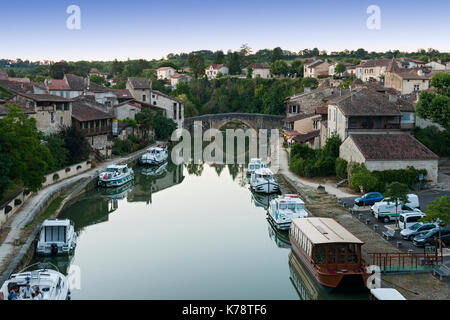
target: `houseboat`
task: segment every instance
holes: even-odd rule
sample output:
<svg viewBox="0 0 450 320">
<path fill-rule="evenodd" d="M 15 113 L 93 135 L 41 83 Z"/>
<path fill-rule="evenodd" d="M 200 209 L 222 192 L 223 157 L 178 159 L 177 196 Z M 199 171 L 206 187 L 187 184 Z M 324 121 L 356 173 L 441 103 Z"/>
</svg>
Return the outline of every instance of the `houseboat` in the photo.
<svg viewBox="0 0 450 320">
<path fill-rule="evenodd" d="M 264 164 L 263 164 L 261 159 L 257 158 L 252 158 L 249 163 L 248 166 L 247 171 L 247 175 L 250 175 L 255 172 L 254 171 L 263 167 L 264 167 Z"/>
<path fill-rule="evenodd" d="M 361 247 L 364 243 L 339 224 L 334 219 L 326 218 L 307 217 L 309 218 L 293 219 L 292 221 L 289 234 L 291 242 L 291 247 L 296 256 L 302 261 L 310 273 L 316 280 L 320 284 L 325 288 L 331 290 L 344 288 L 347 289 L 367 289 L 366 282 L 369 275 L 366 270 L 365 263 L 361 256 Z"/>
<path fill-rule="evenodd" d="M 279 192 L 279 187 L 278 183 L 275 179 L 272 172 L 269 168 L 262 168 L 260 169 L 256 169 L 252 174 L 249 180 L 250 185 L 252 189 L 256 192 L 263 193 L 275 193 Z"/>
<path fill-rule="evenodd" d="M 33 300 L 32 296 L 27 295 L 27 286 L 34 294 L 38 293 L 34 300 L 70 300 L 70 295 L 69 282 L 66 276 L 65 276 L 58 271 L 49 269 L 39 269 L 31 271 L 24 271 L 33 266 L 33 265 L 17 273 L 11 275 L 9 279 L 4 282 L 0 290 L 0 299 L 8 300 L 11 292 L 11 300 Z"/>
<path fill-rule="evenodd" d="M 48 219 L 43 222 L 40 232 L 39 239 L 37 244 L 36 251 L 38 255 L 50 255 L 67 254 L 72 253 L 76 246 L 76 233 L 73 225 L 69 219 L 60 220 L 56 219 Z"/>
<path fill-rule="evenodd" d="M 304 202 L 300 198 L 298 195 L 290 194 L 286 194 L 271 201 L 268 210 L 268 214 L 269 220 L 277 229 L 284 230 L 289 230 L 291 224 L 291 220 L 295 218 L 304 218 L 310 216 L 309 212 L 305 208 Z"/>
<path fill-rule="evenodd" d="M 106 171 L 99 174 L 98 185 L 102 187 L 118 187 L 123 185 L 133 180 L 134 176 L 133 170 L 126 165 L 109 165 Z"/>
<path fill-rule="evenodd" d="M 139 164 L 142 165 L 159 165 L 167 161 L 168 157 L 168 152 L 167 148 L 158 146 L 156 146 L 148 149 L 139 159 Z"/>
</svg>

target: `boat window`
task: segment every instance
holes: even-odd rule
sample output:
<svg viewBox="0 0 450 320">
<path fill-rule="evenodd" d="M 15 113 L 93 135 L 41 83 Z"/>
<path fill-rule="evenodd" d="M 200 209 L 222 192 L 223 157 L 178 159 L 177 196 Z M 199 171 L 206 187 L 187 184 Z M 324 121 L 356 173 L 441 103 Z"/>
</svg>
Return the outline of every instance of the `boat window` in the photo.
<svg viewBox="0 0 450 320">
<path fill-rule="evenodd" d="M 338 264 L 345 264 L 345 245 L 343 244 L 339 244 L 338 247 Z"/>
<path fill-rule="evenodd" d="M 336 262 L 336 245 L 334 244 L 329 244 L 328 247 L 328 264 L 335 264 Z"/>
<path fill-rule="evenodd" d="M 325 246 L 323 245 L 319 245 L 315 246 L 315 263 L 317 264 L 321 264 L 325 262 Z"/>
<path fill-rule="evenodd" d="M 281 203 L 283 204 L 280 204 L 280 210 L 286 210 L 287 206 L 285 203 Z"/>
<path fill-rule="evenodd" d="M 117 169 L 113 168 L 107 168 L 107 172 L 117 172 Z"/>
<path fill-rule="evenodd" d="M 357 251 L 357 249 L 356 244 L 348 244 L 348 263 L 355 264 L 358 262 Z"/>
<path fill-rule="evenodd" d="M 256 167 L 254 165 L 250 165 L 250 169 L 252 170 Z"/>
<path fill-rule="evenodd" d="M 293 204 L 288 204 L 288 209 L 291 210 L 295 210 L 295 203 L 291 203 Z"/>
<path fill-rule="evenodd" d="M 296 209 L 299 210 L 303 209 L 303 204 L 298 203 L 296 206 Z"/>
<path fill-rule="evenodd" d="M 45 229 L 45 241 L 48 242 L 65 242 L 65 237 L 66 235 L 64 226 L 46 226 Z"/>
</svg>

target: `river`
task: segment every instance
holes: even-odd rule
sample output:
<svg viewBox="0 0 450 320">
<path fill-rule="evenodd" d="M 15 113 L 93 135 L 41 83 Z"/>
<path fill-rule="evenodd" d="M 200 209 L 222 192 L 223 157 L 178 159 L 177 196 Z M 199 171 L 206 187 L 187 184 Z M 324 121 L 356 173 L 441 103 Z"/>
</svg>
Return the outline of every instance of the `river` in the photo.
<svg viewBox="0 0 450 320">
<path fill-rule="evenodd" d="M 79 269 L 79 289 L 72 289 L 72 299 L 294 299 L 365 298 L 367 295 L 332 295 L 310 288 L 310 279 L 305 280 L 296 263 L 290 262 L 290 245 L 287 233 L 276 232 L 267 221 L 264 205 L 269 200 L 263 196 L 254 196 L 248 186 L 244 166 L 181 165 L 168 164 L 166 168 L 152 176 L 149 170 L 135 165 L 135 183 L 118 190 L 92 190 L 62 212 L 59 218 L 69 218 L 74 222 L 78 237 L 76 250 L 71 257 L 37 258 L 33 261 L 50 261 L 67 274 L 68 267 L 72 265 Z"/>
</svg>

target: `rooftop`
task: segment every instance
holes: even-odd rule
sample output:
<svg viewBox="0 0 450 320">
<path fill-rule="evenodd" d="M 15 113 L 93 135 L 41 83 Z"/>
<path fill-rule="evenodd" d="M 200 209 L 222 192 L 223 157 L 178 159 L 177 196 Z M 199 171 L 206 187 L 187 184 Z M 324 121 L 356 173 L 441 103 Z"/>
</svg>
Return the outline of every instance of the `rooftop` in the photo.
<svg viewBox="0 0 450 320">
<path fill-rule="evenodd" d="M 38 94 L 26 93 L 18 92 L 17 94 L 26 98 L 33 100 L 37 102 L 70 102 L 73 100 L 69 99 L 66 99 L 66 98 L 55 95 L 47 94 Z"/>
<path fill-rule="evenodd" d="M 151 79 L 147 78 L 130 77 L 129 79 L 128 77 L 128 81 L 134 89 L 151 89 L 152 82 Z"/>
<path fill-rule="evenodd" d="M 114 117 L 107 113 L 106 113 L 88 105 L 80 101 L 77 101 L 73 103 L 72 108 L 72 117 L 78 121 L 80 122 L 96 120 L 111 119 Z"/>
<path fill-rule="evenodd" d="M 292 223 L 314 244 L 343 243 L 350 243 L 363 244 L 363 242 L 356 237 L 341 225 L 331 218 L 325 218 L 309 217 L 307 218 L 302 218 L 292 219 Z"/>
<path fill-rule="evenodd" d="M 352 134 L 348 137 L 352 139 L 358 149 L 367 160 L 436 160 L 440 158 L 412 136 L 408 134 Z"/>
</svg>

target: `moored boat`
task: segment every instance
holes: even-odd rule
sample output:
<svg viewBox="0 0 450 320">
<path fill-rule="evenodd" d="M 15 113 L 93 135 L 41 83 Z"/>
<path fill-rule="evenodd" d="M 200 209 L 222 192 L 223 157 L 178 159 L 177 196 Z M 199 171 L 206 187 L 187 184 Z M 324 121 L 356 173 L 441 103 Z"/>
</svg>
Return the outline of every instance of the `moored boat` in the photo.
<svg viewBox="0 0 450 320">
<path fill-rule="evenodd" d="M 73 225 L 69 219 L 57 220 L 59 219 L 48 219 L 43 222 L 37 244 L 36 249 L 37 254 L 42 255 L 48 255 L 69 254 L 75 249 L 76 245 L 76 233 Z"/>
<path fill-rule="evenodd" d="M 68 278 L 58 271 L 46 268 L 29 271 L 24 271 L 34 266 L 32 265 L 17 273 L 11 275 L 8 280 L 5 281 L 0 289 L 0 300 L 70 300 L 70 291 Z"/>
<path fill-rule="evenodd" d="M 304 203 L 298 195 L 286 194 L 271 201 L 268 210 L 268 216 L 271 221 L 275 227 L 281 230 L 288 230 L 290 227 L 292 219 L 297 218 L 304 218 L 310 216 L 309 212 L 305 208 Z"/>
<path fill-rule="evenodd" d="M 158 146 L 153 146 L 155 147 L 150 147 L 139 159 L 139 164 L 142 165 L 159 165 L 167 161 L 168 157 L 168 152 L 167 148 Z"/>
<path fill-rule="evenodd" d="M 364 243 L 339 224 L 334 219 L 328 218 L 309 218 L 293 219 L 289 233 L 292 250 L 296 255 L 304 264 L 316 281 L 326 288 L 331 290 L 339 288 L 352 289 L 367 289 L 366 282 L 369 275 L 366 270 L 365 263 L 361 256 L 361 247 Z"/>
<path fill-rule="evenodd" d="M 252 174 L 249 180 L 250 185 L 252 189 L 256 192 L 265 193 L 274 193 L 279 192 L 279 187 L 278 183 L 275 179 L 272 172 L 269 168 L 262 168 L 260 169 L 256 169 Z"/>
<path fill-rule="evenodd" d="M 134 174 L 133 170 L 126 165 L 110 165 L 105 172 L 100 173 L 98 179 L 98 185 L 102 187 L 118 187 L 123 185 L 134 179 Z"/>
<path fill-rule="evenodd" d="M 264 164 L 263 164 L 261 159 L 257 158 L 252 158 L 249 163 L 248 166 L 247 170 L 247 174 L 250 175 L 256 170 L 261 168 L 264 167 Z"/>
</svg>

